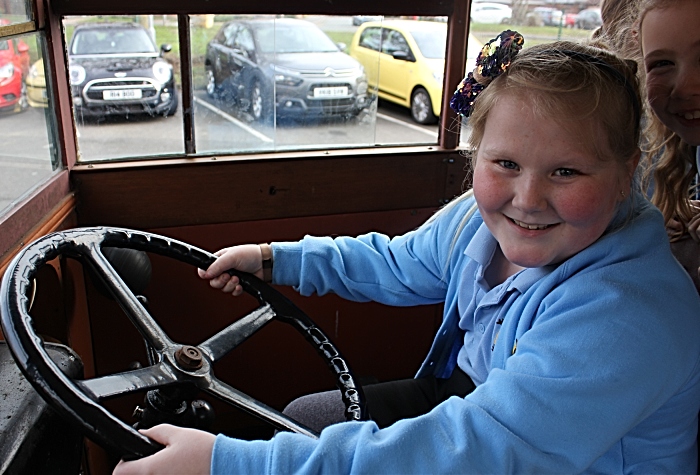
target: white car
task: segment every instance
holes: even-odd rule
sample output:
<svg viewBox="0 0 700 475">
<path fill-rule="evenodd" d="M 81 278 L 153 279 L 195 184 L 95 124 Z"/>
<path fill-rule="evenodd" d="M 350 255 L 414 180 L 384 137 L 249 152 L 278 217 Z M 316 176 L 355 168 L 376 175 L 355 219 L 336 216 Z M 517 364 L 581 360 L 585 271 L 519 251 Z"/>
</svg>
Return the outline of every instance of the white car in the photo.
<svg viewBox="0 0 700 475">
<path fill-rule="evenodd" d="M 477 23 L 508 23 L 512 16 L 512 9 L 506 5 L 498 3 L 483 2 L 472 3 L 471 16 L 471 21 Z"/>
</svg>

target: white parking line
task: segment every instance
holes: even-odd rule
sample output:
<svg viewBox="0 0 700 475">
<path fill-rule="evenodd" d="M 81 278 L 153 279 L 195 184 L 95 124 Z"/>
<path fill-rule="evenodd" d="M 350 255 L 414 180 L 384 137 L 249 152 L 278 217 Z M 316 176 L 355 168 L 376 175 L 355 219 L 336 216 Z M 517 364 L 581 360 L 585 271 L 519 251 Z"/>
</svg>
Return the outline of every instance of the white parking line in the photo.
<svg viewBox="0 0 700 475">
<path fill-rule="evenodd" d="M 416 125 L 409 123 L 403 121 L 383 114 L 377 113 L 376 117 L 381 119 L 401 125 L 423 133 L 427 134 L 436 139 L 438 138 L 438 133 L 430 130 L 427 130 Z"/>
<path fill-rule="evenodd" d="M 237 119 L 209 103 L 196 97 L 193 98 L 195 102 L 207 108 L 218 115 L 233 123 L 244 130 L 265 142 L 272 143 L 275 141 L 274 140 Z M 414 130 L 428 135 L 436 139 L 438 138 L 438 133 L 421 127 L 392 117 L 381 113 L 377 113 L 376 117 Z"/>
<path fill-rule="evenodd" d="M 209 103 L 198 98 L 194 96 L 194 101 L 236 125 L 251 134 L 255 136 L 265 142 L 272 143 L 275 141 L 267 136 L 254 129 L 242 122 Z"/>
<path fill-rule="evenodd" d="M 46 169 L 50 170 L 52 166 L 49 158 L 42 159 L 38 159 L 35 157 L 23 156 L 16 154 L 11 155 L 0 155 L 0 167 L 5 168 L 5 167 L 14 169 L 19 168 L 41 170 Z M 17 161 L 18 158 L 27 161 Z"/>
</svg>

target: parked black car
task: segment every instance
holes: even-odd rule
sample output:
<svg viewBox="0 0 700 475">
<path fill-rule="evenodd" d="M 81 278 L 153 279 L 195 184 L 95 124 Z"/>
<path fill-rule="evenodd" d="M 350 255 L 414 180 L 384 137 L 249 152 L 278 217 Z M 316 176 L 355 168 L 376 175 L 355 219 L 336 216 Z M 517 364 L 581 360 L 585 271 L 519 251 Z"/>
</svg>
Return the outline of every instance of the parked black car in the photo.
<svg viewBox="0 0 700 475">
<path fill-rule="evenodd" d="M 174 114 L 177 110 L 178 98 L 174 80 L 172 65 L 163 58 L 163 53 L 170 51 L 170 45 L 162 45 L 159 51 L 147 30 L 138 24 L 119 22 L 83 24 L 76 27 L 68 51 L 70 78 L 74 109 L 76 116 L 126 115 L 134 113 L 143 113 L 166 116 Z"/>
<path fill-rule="evenodd" d="M 241 109 L 248 112 L 254 120 L 270 120 L 274 117 L 298 117 L 332 115 L 351 116 L 357 114 L 368 105 L 366 75 L 361 64 L 343 52 L 321 29 L 309 21 L 293 19 L 254 19 L 227 22 L 207 46 L 205 63 L 207 78 L 207 91 L 209 95 L 229 99 Z"/>
</svg>

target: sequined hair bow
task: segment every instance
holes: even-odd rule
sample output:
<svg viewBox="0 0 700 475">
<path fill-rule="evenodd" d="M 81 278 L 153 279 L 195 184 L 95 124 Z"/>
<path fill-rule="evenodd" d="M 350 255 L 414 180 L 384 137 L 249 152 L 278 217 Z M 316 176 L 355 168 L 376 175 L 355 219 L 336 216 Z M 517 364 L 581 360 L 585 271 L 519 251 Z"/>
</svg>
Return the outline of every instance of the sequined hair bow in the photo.
<svg viewBox="0 0 700 475">
<path fill-rule="evenodd" d="M 463 117 L 469 117 L 473 109 L 474 102 L 479 93 L 485 89 L 494 79 L 506 71 L 517 54 L 523 48 L 524 38 L 520 33 L 507 29 L 484 45 L 476 60 L 476 68 L 472 71 L 461 81 L 450 102 L 450 107 Z"/>
</svg>

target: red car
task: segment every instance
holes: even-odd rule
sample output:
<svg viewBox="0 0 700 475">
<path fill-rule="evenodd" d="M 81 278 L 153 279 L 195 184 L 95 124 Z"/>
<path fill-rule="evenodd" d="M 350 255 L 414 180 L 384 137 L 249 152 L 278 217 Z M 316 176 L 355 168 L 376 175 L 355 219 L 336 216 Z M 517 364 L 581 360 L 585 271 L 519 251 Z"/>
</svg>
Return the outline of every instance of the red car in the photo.
<svg viewBox="0 0 700 475">
<path fill-rule="evenodd" d="M 568 28 L 575 28 L 576 16 L 578 16 L 574 13 L 566 13 L 564 16 L 563 26 L 567 27 Z"/>
<path fill-rule="evenodd" d="M 22 39 L 8 39 L 6 40 L 0 40 L 0 111 L 7 111 L 12 110 L 18 112 L 27 108 L 28 104 L 26 96 L 26 88 L 24 80 L 28 71 L 30 62 L 29 47 Z"/>
</svg>

